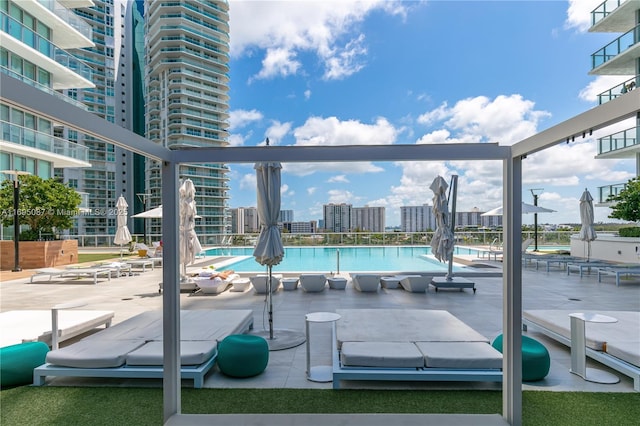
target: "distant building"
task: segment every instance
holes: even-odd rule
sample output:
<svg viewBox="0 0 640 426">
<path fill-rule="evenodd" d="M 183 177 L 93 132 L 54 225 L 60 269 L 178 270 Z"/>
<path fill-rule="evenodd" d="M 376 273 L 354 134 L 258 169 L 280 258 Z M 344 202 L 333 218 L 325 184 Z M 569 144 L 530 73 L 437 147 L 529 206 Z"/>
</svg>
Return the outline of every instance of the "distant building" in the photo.
<svg viewBox="0 0 640 426">
<path fill-rule="evenodd" d="M 293 234 L 300 233 L 317 233 L 317 221 L 307 221 L 305 222 L 282 222 L 282 229 L 288 232 Z"/>
<path fill-rule="evenodd" d="M 384 232 L 386 223 L 385 214 L 386 210 L 385 207 L 370 207 L 367 206 L 363 207 L 356 207 L 352 209 L 352 230 L 358 230 L 366 232 Z"/>
<path fill-rule="evenodd" d="M 483 217 L 481 216 L 482 212 L 475 206 L 471 211 L 467 212 L 456 212 L 456 219 L 455 223 L 456 227 L 478 227 L 482 226 L 482 221 Z"/>
<path fill-rule="evenodd" d="M 294 211 L 292 210 L 281 210 L 278 218 L 278 222 L 282 223 L 287 222 L 293 222 L 294 220 Z"/>
<path fill-rule="evenodd" d="M 257 208 L 253 207 L 241 207 L 230 209 L 231 217 L 231 233 L 235 234 L 254 233 L 259 232 L 259 224 Z"/>
<path fill-rule="evenodd" d="M 329 204 L 323 206 L 323 215 L 324 229 L 330 232 L 349 232 L 352 228 L 352 205 L 350 204 L 340 203 L 342 204 Z"/>
<path fill-rule="evenodd" d="M 421 232 L 435 229 L 435 219 L 433 213 L 432 207 L 426 204 L 419 206 L 401 206 L 401 217 L 400 232 Z"/>
</svg>

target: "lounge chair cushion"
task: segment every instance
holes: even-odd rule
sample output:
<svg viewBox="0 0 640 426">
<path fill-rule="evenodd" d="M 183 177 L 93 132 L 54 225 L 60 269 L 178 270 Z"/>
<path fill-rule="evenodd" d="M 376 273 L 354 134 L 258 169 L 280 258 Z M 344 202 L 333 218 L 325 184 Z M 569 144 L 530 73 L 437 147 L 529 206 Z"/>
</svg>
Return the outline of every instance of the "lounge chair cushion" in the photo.
<svg viewBox="0 0 640 426">
<path fill-rule="evenodd" d="M 437 368 L 481 369 L 498 369 L 502 368 L 502 354 L 489 344 L 481 342 L 416 342 L 416 345 L 424 356 L 425 363 L 426 367 Z"/>
<path fill-rule="evenodd" d="M 128 353 L 144 345 L 145 341 L 140 339 L 134 340 L 118 340 L 84 339 L 74 344 L 57 350 L 52 351 L 47 354 L 46 361 L 48 363 L 61 366 L 79 368 L 102 368 L 119 367 L 125 364 Z"/>
<path fill-rule="evenodd" d="M 630 341 L 622 341 L 608 342 L 606 346 L 606 352 L 612 356 L 616 357 L 636 366 L 640 366 L 640 336 L 636 336 L 635 342 L 632 337 Z"/>
<path fill-rule="evenodd" d="M 205 362 L 217 353 L 217 342 L 205 341 L 181 341 L 180 351 L 181 359 L 181 365 L 199 365 Z M 147 343 L 126 355 L 126 365 L 151 366 L 159 366 L 163 364 L 163 341 L 155 341 Z"/>
<path fill-rule="evenodd" d="M 390 368 L 419 368 L 424 366 L 424 358 L 422 354 L 413 343 L 391 342 L 345 342 L 342 344 L 341 357 L 341 361 L 344 366 L 353 366 Z"/>
</svg>

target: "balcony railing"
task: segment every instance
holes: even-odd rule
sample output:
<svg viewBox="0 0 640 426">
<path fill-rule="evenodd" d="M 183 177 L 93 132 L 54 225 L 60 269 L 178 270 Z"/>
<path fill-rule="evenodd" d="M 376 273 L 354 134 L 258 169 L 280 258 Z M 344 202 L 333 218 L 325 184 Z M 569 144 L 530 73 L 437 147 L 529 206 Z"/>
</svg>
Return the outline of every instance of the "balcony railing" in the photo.
<svg viewBox="0 0 640 426">
<path fill-rule="evenodd" d="M 0 125 L 2 129 L 2 139 L 6 141 L 72 158 L 86 162 L 88 162 L 88 149 L 84 146 L 47 134 L 20 126 L 4 121 L 0 121 Z"/>
<path fill-rule="evenodd" d="M 602 154 L 626 148 L 636 145 L 640 143 L 636 137 L 638 133 L 639 129 L 635 127 L 598 139 L 598 154 Z"/>
<path fill-rule="evenodd" d="M 627 0 L 607 0 L 601 4 L 595 9 L 591 12 L 592 20 L 592 26 L 599 22 L 616 9 L 623 3 Z"/>
<path fill-rule="evenodd" d="M 71 104 L 81 109 L 88 110 L 87 105 L 77 100 L 63 94 L 49 87 L 30 79 L 11 70 L 5 67 L 0 67 L 0 72 L 1 72 L 15 78 L 40 90 L 54 96 Z"/>
<path fill-rule="evenodd" d="M 632 29 L 604 47 L 593 54 L 592 55 L 592 70 L 607 62 L 628 49 L 640 41 L 640 25 L 638 25 Z"/>
<path fill-rule="evenodd" d="M 608 203 L 609 198 L 613 196 L 617 196 L 626 186 L 626 184 L 614 184 L 616 185 L 611 185 L 600 187 L 598 189 L 598 203 L 603 204 Z"/>
<path fill-rule="evenodd" d="M 640 80 L 640 76 L 636 76 L 625 81 L 598 95 L 598 100 L 599 106 L 614 99 L 630 91 L 635 89 L 637 86 L 637 81 Z"/>
<path fill-rule="evenodd" d="M 54 0 L 38 0 L 41 5 L 50 10 L 56 15 L 84 36 L 89 40 L 92 40 L 92 27 L 84 20 L 67 8 L 63 6 L 58 2 Z"/>
<path fill-rule="evenodd" d="M 86 79 L 92 82 L 92 69 L 85 63 L 63 49 L 59 48 L 49 40 L 36 33 L 2 11 L 0 14 L 0 30 L 5 32 L 30 47 L 38 51 L 49 58 L 72 70 Z"/>
</svg>

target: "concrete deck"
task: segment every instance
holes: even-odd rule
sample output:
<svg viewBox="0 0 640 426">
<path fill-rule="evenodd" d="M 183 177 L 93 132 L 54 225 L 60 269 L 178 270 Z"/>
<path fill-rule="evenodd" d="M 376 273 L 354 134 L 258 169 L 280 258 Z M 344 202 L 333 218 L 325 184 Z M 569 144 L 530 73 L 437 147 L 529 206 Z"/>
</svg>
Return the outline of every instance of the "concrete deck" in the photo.
<svg viewBox="0 0 640 426">
<path fill-rule="evenodd" d="M 381 289 L 376 293 L 362 293 L 355 290 L 350 279 L 345 290 L 327 289 L 320 293 L 306 293 L 299 288 L 294 291 L 279 290 L 273 298 L 275 337 L 278 329 L 305 330 L 305 313 L 324 311 L 332 312 L 341 308 L 410 308 L 447 310 L 490 339 L 502 332 L 502 279 L 497 277 L 475 277 L 477 292 L 442 289 L 436 293 L 432 287 L 427 293 L 410 293 L 401 289 Z M 29 309 L 49 309 L 56 304 L 79 300 L 88 302 L 82 309 L 111 310 L 115 311 L 114 324 L 147 310 L 161 309 L 162 297 L 157 290 L 163 269 L 157 268 L 134 276 L 102 281 L 96 285 L 86 280 L 71 280 L 29 283 L 30 271 L 19 273 L 3 272 L 0 285 L 1 311 Z M 579 277 L 574 274 L 567 277 L 565 270 L 553 269 L 549 272 L 526 266 L 523 271 L 523 309 L 570 309 L 576 312 L 606 310 L 640 310 L 639 281 L 628 281 L 617 288 L 612 280 L 598 283 L 595 274 Z M 306 380 L 306 348 L 304 344 L 295 348 L 271 352 L 268 367 L 262 375 L 247 379 L 233 379 L 222 375 L 214 368 L 205 381 L 205 388 L 306 388 L 331 389 L 331 383 L 317 383 Z M 569 372 L 570 352 L 568 348 L 534 331 L 526 333 L 543 342 L 550 352 L 552 361 L 550 373 L 544 381 L 523 384 L 523 389 L 556 391 L 633 392 L 631 379 L 618 373 L 621 382 L 612 386 L 587 382 Z M 256 295 L 251 289 L 243 293 L 226 291 L 218 295 L 181 294 L 181 309 L 253 309 L 255 330 L 268 329 L 265 295 Z M 501 389 L 501 384 L 476 383 L 345 382 L 343 388 L 440 389 Z M 330 327 L 325 324 L 311 324 L 312 365 L 331 364 Z M 57 385 L 72 384 L 161 386 L 161 380 L 122 380 L 51 378 L 48 383 Z M 589 360 L 587 366 L 610 370 L 606 367 Z M 10 280 L 12 274 L 20 274 L 22 278 Z M 209 258 L 198 261 L 210 263 L 216 259 Z M 278 274 L 291 275 L 274 267 Z M 500 262 L 493 262 L 493 266 L 500 267 Z M 477 268 L 483 272 L 489 268 Z"/>
</svg>

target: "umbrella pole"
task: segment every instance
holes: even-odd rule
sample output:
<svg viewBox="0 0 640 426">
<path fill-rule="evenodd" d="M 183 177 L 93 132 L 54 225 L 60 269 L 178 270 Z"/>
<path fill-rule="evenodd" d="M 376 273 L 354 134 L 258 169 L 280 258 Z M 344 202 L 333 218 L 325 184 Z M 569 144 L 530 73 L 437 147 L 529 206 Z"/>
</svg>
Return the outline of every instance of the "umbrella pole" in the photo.
<svg viewBox="0 0 640 426">
<path fill-rule="evenodd" d="M 270 264 L 268 267 L 268 285 L 267 283 L 268 301 L 269 306 L 268 309 L 269 334 L 269 340 L 273 340 L 273 319 L 272 296 L 272 267 Z"/>
<path fill-rule="evenodd" d="M 458 175 L 452 175 L 451 186 L 451 197 L 450 195 L 451 203 L 451 230 L 454 240 L 454 251 L 455 249 L 455 225 L 456 209 L 457 187 L 457 183 Z M 452 272 L 453 264 L 453 250 L 449 256 L 448 271 L 446 277 L 449 282 L 453 277 L 453 270 Z"/>
</svg>

